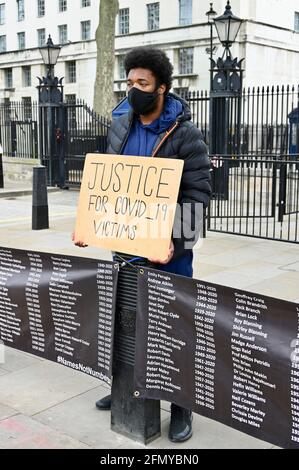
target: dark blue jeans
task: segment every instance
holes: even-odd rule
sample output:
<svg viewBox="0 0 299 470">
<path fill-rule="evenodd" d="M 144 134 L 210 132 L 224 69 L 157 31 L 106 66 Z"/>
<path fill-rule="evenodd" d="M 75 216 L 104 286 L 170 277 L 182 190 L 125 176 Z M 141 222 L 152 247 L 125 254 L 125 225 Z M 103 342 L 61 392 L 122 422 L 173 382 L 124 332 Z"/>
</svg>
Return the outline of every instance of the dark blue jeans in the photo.
<svg viewBox="0 0 299 470">
<path fill-rule="evenodd" d="M 193 254 L 192 250 L 188 250 L 185 254 L 177 259 L 170 261 L 167 265 L 157 264 L 154 267 L 157 269 L 162 271 L 180 275 L 187 277 L 192 277 L 193 275 L 193 269 L 192 265 L 193 259 Z"/>
</svg>

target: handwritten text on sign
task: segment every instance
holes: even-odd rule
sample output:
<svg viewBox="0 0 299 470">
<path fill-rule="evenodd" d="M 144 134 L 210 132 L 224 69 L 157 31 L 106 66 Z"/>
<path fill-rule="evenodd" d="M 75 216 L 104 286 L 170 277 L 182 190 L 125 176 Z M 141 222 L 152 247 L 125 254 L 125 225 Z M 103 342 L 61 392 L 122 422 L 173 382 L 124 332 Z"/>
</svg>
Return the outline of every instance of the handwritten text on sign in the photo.
<svg viewBox="0 0 299 470">
<path fill-rule="evenodd" d="M 116 251 L 147 257 L 166 257 L 170 241 L 183 165 L 183 161 L 174 159 L 124 156 L 101 154 L 88 154 L 85 161 L 84 172 L 81 187 L 76 226 L 76 239 L 93 246 L 98 246 Z"/>
</svg>

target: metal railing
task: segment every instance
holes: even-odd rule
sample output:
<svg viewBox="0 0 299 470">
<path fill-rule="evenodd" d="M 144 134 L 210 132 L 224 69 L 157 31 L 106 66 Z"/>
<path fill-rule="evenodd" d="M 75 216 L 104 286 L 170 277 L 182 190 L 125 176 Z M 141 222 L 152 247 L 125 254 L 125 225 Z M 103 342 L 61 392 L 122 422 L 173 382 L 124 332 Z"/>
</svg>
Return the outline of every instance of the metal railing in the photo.
<svg viewBox="0 0 299 470">
<path fill-rule="evenodd" d="M 230 156 L 212 156 L 212 181 L 213 195 L 209 208 L 207 218 L 207 230 L 214 231 L 299 243 L 299 154 L 293 155 L 269 155 L 267 160 L 255 156 L 254 161 L 251 156 L 238 155 L 234 159 Z"/>
<path fill-rule="evenodd" d="M 228 116 L 224 116 L 228 124 L 226 131 L 227 147 L 230 154 L 241 154 L 254 157 L 258 156 L 264 158 L 265 155 L 275 155 L 299 152 L 299 85 L 287 86 L 252 87 L 244 88 L 240 101 L 240 123 L 236 117 L 236 98 L 229 98 Z M 209 144 L 210 112 L 210 97 L 207 91 L 194 91 L 190 92 L 183 92 L 180 96 L 186 100 L 190 106 L 193 121 L 203 133 L 206 143 Z"/>
<path fill-rule="evenodd" d="M 83 100 L 78 100 L 74 103 L 66 103 L 66 111 L 67 121 L 65 139 L 65 160 L 66 182 L 68 186 L 80 185 L 82 177 L 85 157 L 86 153 L 106 153 L 107 137 L 110 121 L 94 112 Z"/>
<path fill-rule="evenodd" d="M 12 102 L 0 104 L 0 142 L 3 148 L 3 155 L 11 157 L 22 158 L 38 158 L 38 102 L 33 102 L 29 104 L 22 102 Z"/>
</svg>

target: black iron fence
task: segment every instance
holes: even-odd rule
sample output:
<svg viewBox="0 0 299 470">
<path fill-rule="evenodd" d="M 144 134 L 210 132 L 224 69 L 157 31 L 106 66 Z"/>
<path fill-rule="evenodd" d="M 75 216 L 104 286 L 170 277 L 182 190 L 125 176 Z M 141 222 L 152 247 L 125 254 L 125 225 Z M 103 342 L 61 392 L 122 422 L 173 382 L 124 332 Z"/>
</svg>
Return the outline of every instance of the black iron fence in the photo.
<svg viewBox="0 0 299 470">
<path fill-rule="evenodd" d="M 67 121 L 65 137 L 65 150 L 64 154 L 65 164 L 65 181 L 67 186 L 79 186 L 81 182 L 85 156 L 88 153 L 106 153 L 107 135 L 110 124 L 110 122 L 96 113 L 82 100 L 78 100 L 75 104 L 71 102 L 66 104 L 66 117 Z"/>
<path fill-rule="evenodd" d="M 268 158 L 272 155 L 291 154 L 299 153 L 299 85 L 297 86 L 280 86 L 249 88 L 243 90 L 239 112 L 240 116 L 236 119 L 236 107 L 233 98 L 228 108 L 227 133 L 227 148 L 229 154 L 241 154 L 250 157 Z M 38 103 L 11 102 L 7 104 L 0 104 L 0 141 L 2 145 L 4 155 L 21 157 L 38 158 L 38 130 L 43 125 L 39 126 Z M 101 142 L 104 130 L 110 125 L 81 100 L 62 104 L 66 109 L 65 118 L 67 122 L 66 145 L 66 154 L 68 158 L 79 156 L 103 146 Z M 210 97 L 207 91 L 181 92 L 181 95 L 189 104 L 193 121 L 203 134 L 205 140 L 209 145 L 210 111 Z M 46 147 L 42 153 L 42 157 L 48 157 Z M 236 129 L 237 121 L 240 131 Z"/>
<path fill-rule="evenodd" d="M 56 112 L 52 118 L 54 120 L 51 146 L 48 145 L 48 140 L 44 136 L 40 136 L 41 144 L 41 161 L 48 169 L 48 177 L 50 170 L 50 149 L 51 151 L 51 180 L 53 184 L 59 184 L 62 180 L 64 186 L 80 186 L 82 177 L 85 157 L 87 153 L 105 153 L 106 149 L 107 137 L 110 122 L 96 113 L 82 100 L 75 100 L 77 101 L 64 103 L 59 107 L 57 107 Z M 46 132 L 47 127 L 47 109 L 45 106 L 40 113 L 40 120 Z"/>
<path fill-rule="evenodd" d="M 228 107 L 227 126 L 227 148 L 229 154 L 240 154 L 260 158 L 289 153 L 299 153 L 299 86 L 285 86 L 281 86 L 244 88 L 240 101 L 240 109 L 236 108 L 236 98 L 231 99 Z M 203 133 L 205 140 L 209 145 L 209 138 L 210 100 L 208 92 L 191 91 L 180 94 L 190 105 L 193 120 Z M 240 133 L 237 128 L 237 124 L 240 128 Z M 236 113 L 240 113 L 239 118 Z"/>
<path fill-rule="evenodd" d="M 203 135 L 205 141 L 209 146 L 209 119 L 210 105 L 209 107 L 210 100 L 208 91 L 191 91 L 189 92 L 184 92 L 180 93 L 181 97 L 186 100 L 190 107 L 192 120 L 195 124 L 201 131 Z"/>
<path fill-rule="evenodd" d="M 254 161 L 251 156 L 238 155 L 236 159 L 231 156 L 212 156 L 212 175 L 213 197 L 210 204 L 207 219 L 207 226 L 208 230 L 299 243 L 299 155 L 287 155 L 271 155 L 265 160 L 256 156 Z"/>
<path fill-rule="evenodd" d="M 2 145 L 4 155 L 12 157 L 23 158 L 38 158 L 38 103 L 36 102 L 29 103 L 23 102 L 12 102 L 0 104 L 0 142 Z"/>
</svg>

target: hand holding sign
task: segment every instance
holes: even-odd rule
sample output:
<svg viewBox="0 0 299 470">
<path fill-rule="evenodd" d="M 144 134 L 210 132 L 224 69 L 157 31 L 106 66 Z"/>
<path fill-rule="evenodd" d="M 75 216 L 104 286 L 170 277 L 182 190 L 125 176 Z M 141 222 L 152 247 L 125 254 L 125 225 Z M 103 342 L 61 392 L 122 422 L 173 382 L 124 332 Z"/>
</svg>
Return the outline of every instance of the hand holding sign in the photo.
<svg viewBox="0 0 299 470">
<path fill-rule="evenodd" d="M 174 252 L 174 245 L 172 239 L 169 247 L 169 251 L 166 258 L 160 259 L 159 257 L 158 259 L 154 258 L 148 257 L 148 259 L 151 263 L 158 264 L 168 264 L 171 260 L 173 256 Z"/>
<path fill-rule="evenodd" d="M 81 241 L 76 239 L 75 231 L 73 231 L 72 234 L 71 239 L 72 237 L 72 240 L 76 246 L 83 247 L 87 247 L 88 245 Z"/>
</svg>

